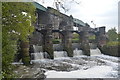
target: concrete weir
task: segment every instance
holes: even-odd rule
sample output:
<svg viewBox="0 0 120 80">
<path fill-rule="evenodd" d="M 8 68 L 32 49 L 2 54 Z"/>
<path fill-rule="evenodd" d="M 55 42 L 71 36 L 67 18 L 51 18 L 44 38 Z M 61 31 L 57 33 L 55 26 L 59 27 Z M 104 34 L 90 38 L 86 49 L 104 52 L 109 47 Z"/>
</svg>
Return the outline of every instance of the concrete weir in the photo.
<svg viewBox="0 0 120 80">
<path fill-rule="evenodd" d="M 53 41 L 56 37 L 57 35 L 57 39 L 61 39 L 61 41 L 60 43 L 63 50 L 64 51 L 66 51 L 69 57 L 73 57 L 72 39 L 72 33 L 77 33 L 79 36 L 80 41 L 77 43 L 80 44 L 80 47 L 77 48 L 83 49 L 82 50 L 84 54 L 89 56 L 90 54 L 90 47 L 89 42 L 90 44 L 89 38 L 90 34 L 94 34 L 96 37 L 95 41 L 91 42 L 94 44 L 94 43 L 98 45 L 96 46 L 102 46 L 106 44 L 106 38 L 105 27 L 93 28 L 90 27 L 89 24 L 85 23 L 82 21 L 78 19 L 72 17 L 74 16 L 71 15 L 69 16 L 58 11 L 57 10 L 50 7 L 46 8 L 43 6 L 35 2 L 34 3 L 36 10 L 37 20 L 35 25 L 35 29 L 34 33 L 38 32 L 37 33 L 39 34 L 33 34 L 34 37 L 38 38 L 40 38 L 35 41 L 35 40 L 32 36 L 30 39 L 30 45 L 38 45 L 42 46 L 43 50 L 43 52 L 47 52 L 50 56 L 51 59 L 55 58 L 54 57 Z M 77 27 L 77 30 L 74 30 L 74 27 Z M 53 33 L 55 34 L 54 36 L 52 35 Z M 62 34 L 60 35 L 62 36 L 58 35 L 58 34 Z M 57 34 L 55 33 L 59 33 Z"/>
</svg>

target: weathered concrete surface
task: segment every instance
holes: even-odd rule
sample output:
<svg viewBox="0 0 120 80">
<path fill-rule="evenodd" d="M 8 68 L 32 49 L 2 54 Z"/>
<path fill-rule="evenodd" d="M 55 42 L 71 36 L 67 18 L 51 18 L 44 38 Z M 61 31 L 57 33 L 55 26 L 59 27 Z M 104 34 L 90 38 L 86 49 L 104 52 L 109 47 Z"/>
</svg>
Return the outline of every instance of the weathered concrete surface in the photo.
<svg viewBox="0 0 120 80">
<path fill-rule="evenodd" d="M 51 59 L 55 58 L 53 56 L 53 49 L 52 45 L 53 47 L 52 38 L 52 29 L 51 31 L 52 25 L 50 24 L 46 26 L 46 32 L 43 33 L 43 52 L 47 52 L 50 56 Z"/>
<path fill-rule="evenodd" d="M 36 31 L 34 31 L 32 35 L 30 37 L 30 45 L 37 45 L 41 46 L 43 42 L 42 41 L 42 34 L 40 32 Z"/>
<path fill-rule="evenodd" d="M 69 57 L 73 57 L 72 42 L 72 36 L 71 38 L 72 33 L 68 31 L 65 31 L 64 34 L 62 43 L 63 47 L 63 51 L 64 49 L 68 54 Z"/>
<path fill-rule="evenodd" d="M 90 49 L 88 36 L 88 32 L 87 31 L 83 31 L 81 34 L 82 38 L 81 37 L 82 41 L 81 46 L 84 53 L 85 54 L 89 56 L 90 56 Z"/>
</svg>

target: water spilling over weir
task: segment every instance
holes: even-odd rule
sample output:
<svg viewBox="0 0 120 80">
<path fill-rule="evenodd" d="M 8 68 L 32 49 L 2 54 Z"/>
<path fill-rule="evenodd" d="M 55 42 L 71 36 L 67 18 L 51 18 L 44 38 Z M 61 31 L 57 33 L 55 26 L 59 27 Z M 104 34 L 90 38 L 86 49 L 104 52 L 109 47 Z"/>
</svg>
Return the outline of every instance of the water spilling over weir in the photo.
<svg viewBox="0 0 120 80">
<path fill-rule="evenodd" d="M 42 52 L 38 53 L 31 53 L 31 54 L 34 58 L 34 60 L 43 59 L 44 59 L 44 53 Z"/>
<path fill-rule="evenodd" d="M 101 51 L 97 48 L 95 49 L 90 49 L 90 54 L 91 56 L 96 55 L 101 55 Z"/>
<path fill-rule="evenodd" d="M 83 51 L 82 50 L 78 50 L 77 48 L 73 51 L 74 57 L 75 57 L 83 55 Z"/>
<path fill-rule="evenodd" d="M 49 54 L 46 52 L 39 52 L 41 51 L 41 47 L 36 46 L 38 47 L 34 46 L 34 53 L 31 53 L 32 58 L 33 56 L 32 60 L 44 59 L 48 59 L 49 58 Z M 65 51 L 54 51 L 54 59 L 57 58 L 62 58 L 65 57 L 63 58 L 68 57 L 68 53 Z M 73 50 L 73 57 L 78 57 L 84 55 L 84 52 L 83 51 L 78 49 L 79 48 L 75 48 L 75 50 Z M 101 51 L 97 48 L 95 49 L 90 49 L 90 56 L 101 55 Z M 40 49 L 40 50 L 39 51 L 39 49 Z"/>
<path fill-rule="evenodd" d="M 65 51 L 54 51 L 54 58 L 67 57 L 68 57 L 67 52 Z"/>
</svg>

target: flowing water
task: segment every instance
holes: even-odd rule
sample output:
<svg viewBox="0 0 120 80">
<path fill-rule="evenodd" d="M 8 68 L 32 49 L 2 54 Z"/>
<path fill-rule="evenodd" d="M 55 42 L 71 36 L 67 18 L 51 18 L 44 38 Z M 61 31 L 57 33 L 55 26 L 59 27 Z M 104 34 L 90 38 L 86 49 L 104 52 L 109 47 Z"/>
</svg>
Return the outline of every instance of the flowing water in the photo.
<svg viewBox="0 0 120 80">
<path fill-rule="evenodd" d="M 42 51 L 42 46 L 33 45 L 34 53 L 37 53 Z"/>
<path fill-rule="evenodd" d="M 101 55 L 101 50 L 100 52 L 99 48 L 95 48 L 97 49 L 90 49 L 90 55 L 92 56 L 97 55 Z"/>
<path fill-rule="evenodd" d="M 42 59 L 49 58 L 49 56 L 47 52 L 42 52 L 42 46 L 33 45 L 34 53 L 31 53 L 31 56 L 33 56 L 34 60 Z"/>
<path fill-rule="evenodd" d="M 54 51 L 54 58 L 67 57 L 68 57 L 67 52 L 65 51 Z"/>
<path fill-rule="evenodd" d="M 44 53 L 42 52 L 38 53 L 31 53 L 31 54 L 34 58 L 34 60 L 40 59 L 44 59 Z"/>
<path fill-rule="evenodd" d="M 30 54 L 34 57 L 34 60 L 40 59 L 44 59 L 49 58 L 49 54 L 46 52 L 41 52 L 42 49 L 41 46 L 37 46 L 33 45 L 34 51 L 35 52 Z M 68 53 L 65 51 L 54 51 L 54 58 L 68 57 Z M 73 49 L 73 55 L 74 57 L 78 57 L 84 55 L 82 50 L 80 50 L 77 48 L 76 47 L 74 51 Z M 90 49 L 90 55 L 92 56 L 97 55 L 101 55 L 101 51 L 97 48 L 95 49 Z"/>
<path fill-rule="evenodd" d="M 73 56 L 75 57 L 83 55 L 83 54 L 82 50 L 78 50 L 78 48 L 76 48 L 73 52 Z"/>
<path fill-rule="evenodd" d="M 99 49 L 99 48 L 90 49 L 90 56 L 88 56 L 84 55 L 83 51 L 78 49 L 79 48 L 75 48 L 75 50 L 73 50 L 73 57 L 68 57 L 68 56 L 66 51 L 54 51 L 54 59 L 48 59 L 48 55 L 49 56 L 47 52 L 39 52 L 39 50 L 38 49 L 36 53 L 32 53 L 30 54 L 34 56 L 34 60 L 31 60 L 31 63 L 35 65 L 35 68 L 40 69 L 42 69 L 46 72 L 42 74 L 45 74 L 47 78 L 115 78 L 118 76 L 117 72 L 118 68 L 118 59 L 115 57 L 108 56 L 101 54 L 100 50 Z M 33 72 L 32 73 L 33 75 Z"/>
</svg>

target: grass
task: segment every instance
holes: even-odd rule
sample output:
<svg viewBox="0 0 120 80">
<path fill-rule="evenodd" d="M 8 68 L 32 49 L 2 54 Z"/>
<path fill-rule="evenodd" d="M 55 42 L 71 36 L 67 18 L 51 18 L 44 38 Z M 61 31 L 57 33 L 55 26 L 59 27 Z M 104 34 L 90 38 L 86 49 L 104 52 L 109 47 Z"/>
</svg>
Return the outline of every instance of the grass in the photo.
<svg viewBox="0 0 120 80">
<path fill-rule="evenodd" d="M 95 38 L 95 35 L 91 36 L 89 36 L 89 40 L 95 40 L 96 36 Z"/>
<path fill-rule="evenodd" d="M 53 39 L 52 43 L 53 41 L 53 44 L 59 44 L 61 40 L 62 39 Z"/>
<path fill-rule="evenodd" d="M 77 38 L 73 39 L 72 38 L 72 43 L 78 43 L 79 41 L 79 39 Z"/>
<path fill-rule="evenodd" d="M 61 41 L 61 39 L 53 39 L 52 43 L 53 41 L 53 44 L 59 44 Z M 72 43 L 79 43 L 79 39 L 78 38 L 74 38 L 73 40 L 72 38 Z"/>
<path fill-rule="evenodd" d="M 111 42 L 107 42 L 107 46 L 116 46 L 120 45 L 120 42 L 118 41 L 109 41 Z"/>
</svg>

